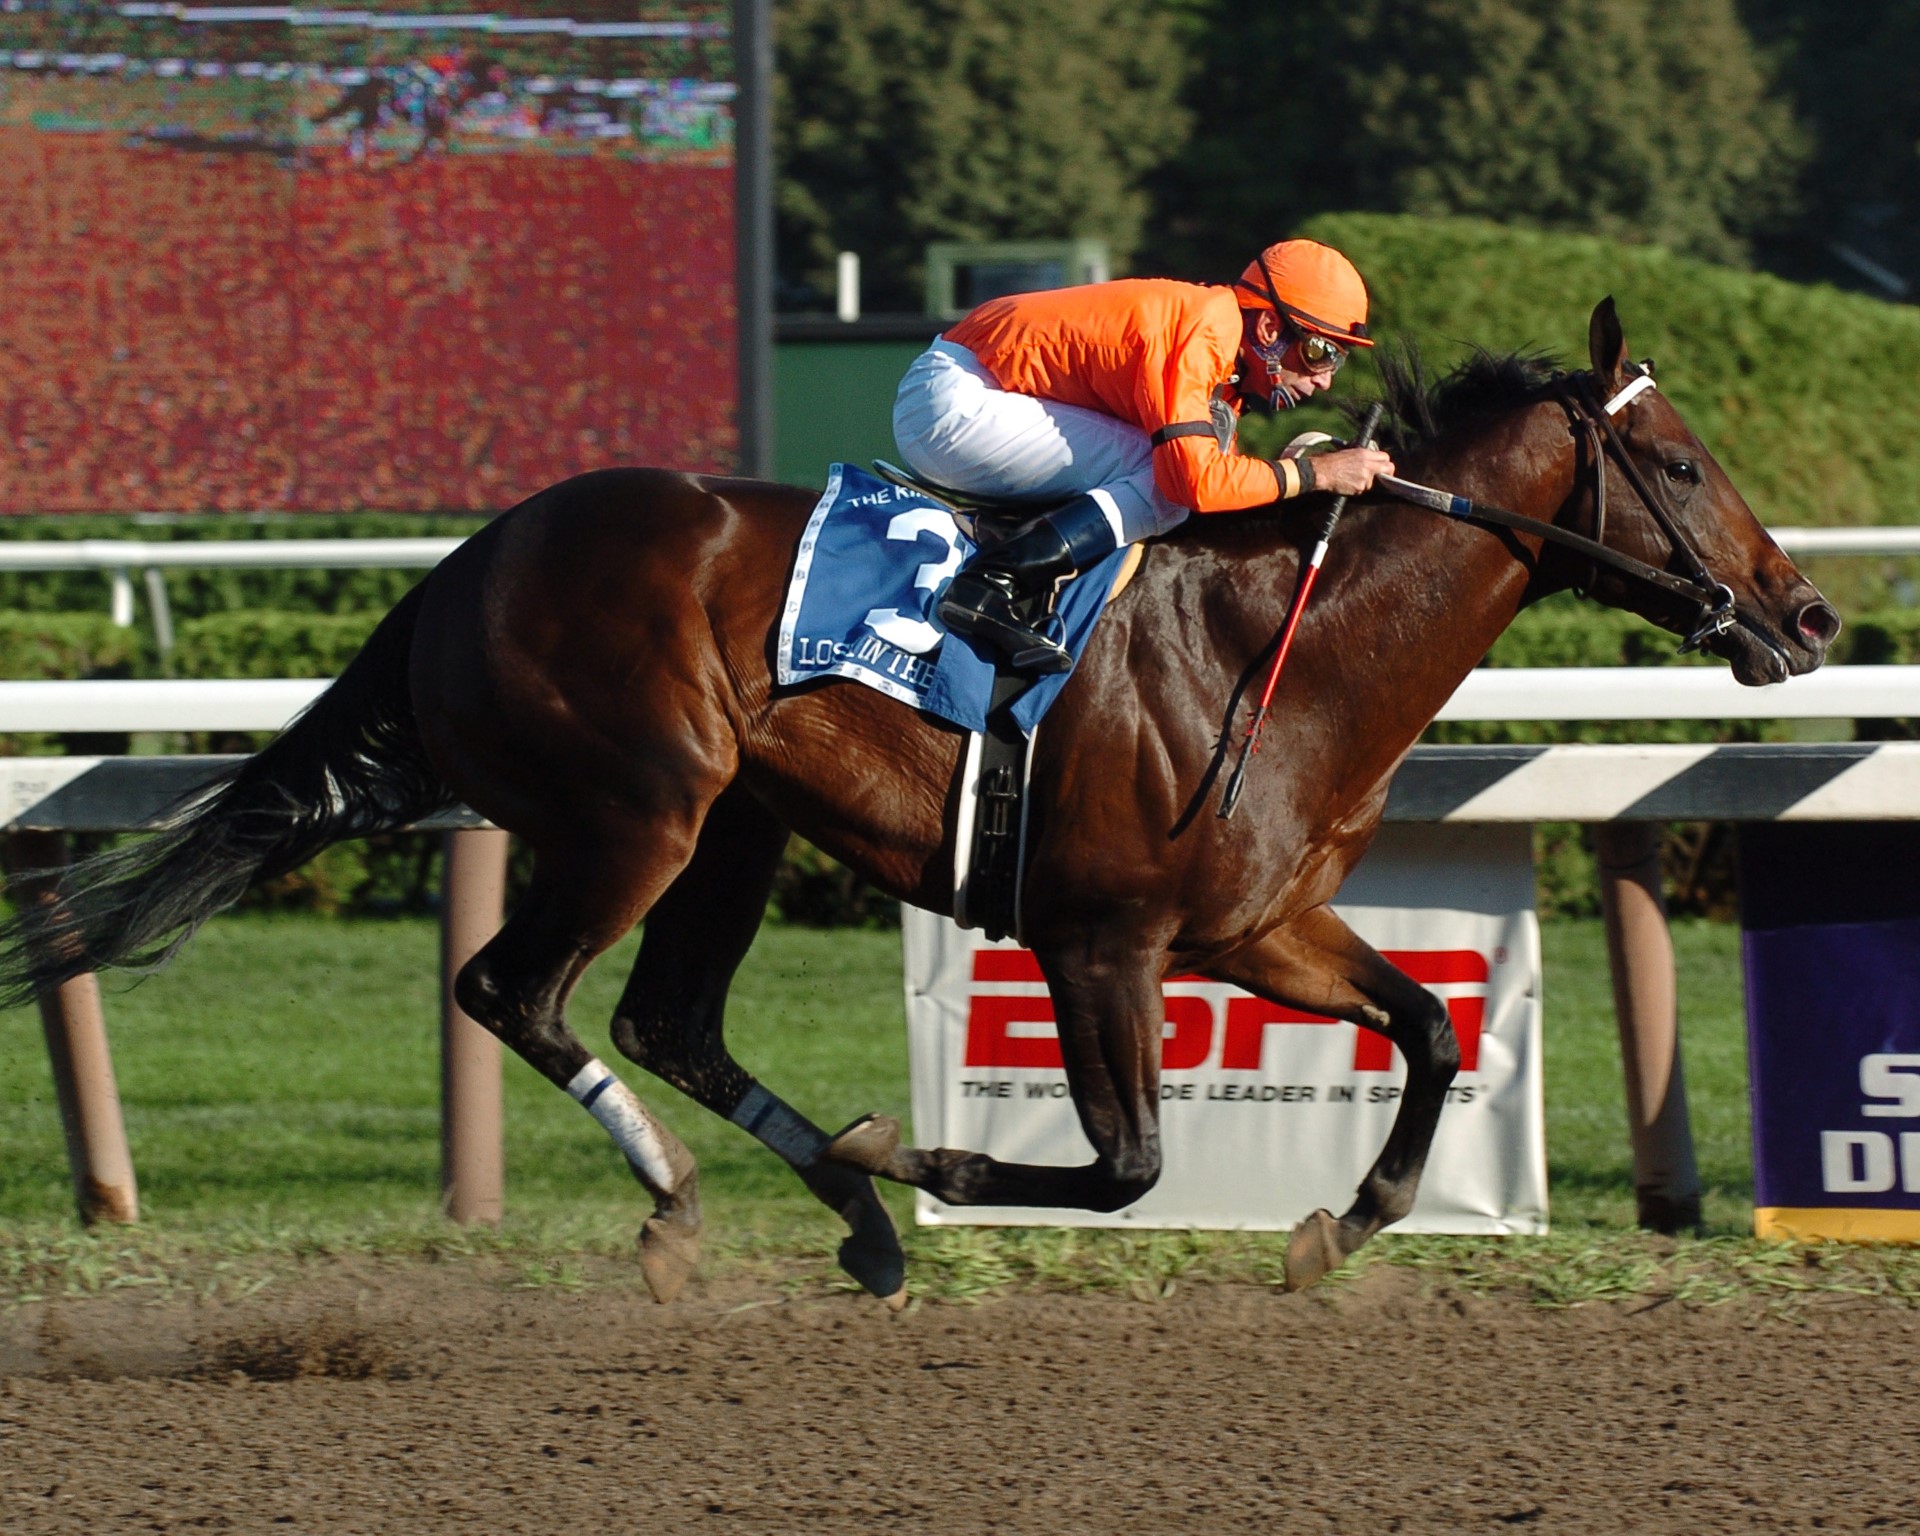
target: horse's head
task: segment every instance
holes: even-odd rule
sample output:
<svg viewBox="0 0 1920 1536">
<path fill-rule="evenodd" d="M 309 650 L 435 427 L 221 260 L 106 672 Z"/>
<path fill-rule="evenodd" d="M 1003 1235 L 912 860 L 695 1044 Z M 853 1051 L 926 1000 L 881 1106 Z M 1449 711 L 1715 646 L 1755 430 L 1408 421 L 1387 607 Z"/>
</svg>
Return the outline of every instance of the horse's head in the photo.
<svg viewBox="0 0 1920 1536">
<path fill-rule="evenodd" d="M 1652 387 L 1649 371 L 1630 363 L 1621 325 L 1610 296 L 1594 309 L 1590 324 L 1590 357 L 1598 396 L 1583 413 L 1591 446 L 1592 495 L 1604 498 L 1604 539 L 1610 546 L 1699 586 L 1698 600 L 1607 573 L 1593 583 L 1595 594 L 1678 634 L 1697 636 L 1701 647 L 1728 661 L 1738 682 L 1748 685 L 1772 683 L 1819 668 L 1840 628 L 1839 616 L 1765 532 L 1734 485 L 1662 391 Z M 1642 376 L 1648 379 L 1630 398 L 1621 398 Z"/>
</svg>

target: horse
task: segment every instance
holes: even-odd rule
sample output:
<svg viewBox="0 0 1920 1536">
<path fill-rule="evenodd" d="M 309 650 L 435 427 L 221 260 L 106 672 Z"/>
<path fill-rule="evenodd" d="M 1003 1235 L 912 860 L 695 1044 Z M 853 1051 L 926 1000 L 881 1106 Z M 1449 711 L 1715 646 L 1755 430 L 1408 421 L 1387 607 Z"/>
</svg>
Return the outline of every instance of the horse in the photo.
<svg viewBox="0 0 1920 1536">
<path fill-rule="evenodd" d="M 334 841 L 409 824 L 461 801 L 532 846 L 534 867 L 524 899 L 456 979 L 460 1007 L 601 1120 L 654 1203 L 639 1236 L 641 1270 L 658 1301 L 677 1295 L 696 1262 L 701 1216 L 694 1159 L 659 1119 L 580 1040 L 566 1019 L 567 997 L 589 963 L 644 918 L 641 948 L 610 1025 L 618 1052 L 768 1145 L 847 1226 L 838 1261 L 867 1290 L 900 1305 L 906 1265 L 874 1176 L 913 1185 L 946 1203 L 1121 1209 L 1156 1183 L 1164 977 L 1194 972 L 1386 1035 L 1404 1058 L 1407 1082 L 1386 1141 L 1344 1215 L 1317 1210 L 1289 1235 L 1284 1284 L 1309 1286 L 1410 1209 L 1459 1054 L 1445 1007 L 1354 934 L 1329 904 L 1377 831 L 1395 766 L 1498 635 L 1529 602 L 1571 586 L 1705 645 L 1751 686 L 1816 669 L 1840 627 L 1838 615 L 1765 533 L 1723 470 L 1628 351 L 1611 298 L 1589 320 L 1590 373 L 1560 373 L 1537 354 L 1477 355 L 1431 386 L 1416 361 L 1384 365 L 1388 442 L 1403 472 L 1449 488 L 1506 524 L 1463 523 L 1372 493 L 1348 510 L 1297 636 L 1265 751 L 1231 822 L 1211 813 L 1248 687 L 1262 672 L 1304 554 L 1303 510 L 1198 517 L 1147 547 L 1138 574 L 1107 612 L 1036 740 L 1022 930 L 1052 993 L 1068 1083 L 1093 1159 L 1079 1166 L 1026 1166 L 966 1150 L 907 1147 L 895 1122 L 870 1116 L 831 1136 L 747 1073 L 727 1050 L 722 1017 L 730 980 L 761 922 L 781 850 L 796 831 L 904 903 L 950 910 L 961 732 L 857 685 L 777 687 L 773 653 L 786 580 L 817 493 L 750 480 L 642 469 L 592 471 L 546 489 L 483 527 L 404 597 L 310 711 L 149 837 L 83 860 L 0 929 L 0 993 L 15 1003 L 83 971 L 164 962 L 213 911 Z"/>
</svg>

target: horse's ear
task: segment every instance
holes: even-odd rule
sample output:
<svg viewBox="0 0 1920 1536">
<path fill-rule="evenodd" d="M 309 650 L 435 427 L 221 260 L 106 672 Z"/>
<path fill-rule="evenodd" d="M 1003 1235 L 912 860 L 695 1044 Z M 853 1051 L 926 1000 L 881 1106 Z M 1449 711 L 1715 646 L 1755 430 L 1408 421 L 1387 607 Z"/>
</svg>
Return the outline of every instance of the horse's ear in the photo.
<svg viewBox="0 0 1920 1536">
<path fill-rule="evenodd" d="M 1610 294 L 1596 306 L 1590 319 L 1589 348 L 1592 369 L 1604 392 L 1611 393 L 1623 384 L 1628 351 L 1613 299 Z"/>
</svg>

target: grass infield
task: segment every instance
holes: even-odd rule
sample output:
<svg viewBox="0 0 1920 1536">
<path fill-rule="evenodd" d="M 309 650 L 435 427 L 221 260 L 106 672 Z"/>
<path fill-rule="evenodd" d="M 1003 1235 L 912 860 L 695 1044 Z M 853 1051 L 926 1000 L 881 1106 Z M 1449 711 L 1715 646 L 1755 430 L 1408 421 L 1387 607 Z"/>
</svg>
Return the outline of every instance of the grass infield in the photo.
<svg viewBox="0 0 1920 1536">
<path fill-rule="evenodd" d="M 639 1284 L 629 1253 L 645 1201 L 597 1126 L 511 1055 L 506 1058 L 507 1220 L 496 1230 L 457 1230 L 438 1217 L 437 927 L 425 920 L 343 922 L 313 917 L 247 915 L 216 919 L 172 970 L 132 986 L 111 982 L 106 1005 L 144 1212 L 142 1227 L 84 1233 L 74 1224 L 61 1136 L 37 1018 L 31 1009 L 0 1015 L 0 1298 L 14 1299 L 142 1285 L 248 1290 L 324 1256 L 486 1260 L 514 1285 Z M 1792 1249 L 1754 1243 L 1737 930 L 1700 921 L 1676 924 L 1686 1065 L 1709 1224 L 1703 1239 L 1671 1242 L 1635 1232 L 1622 1089 L 1602 934 L 1596 921 L 1545 924 L 1546 1082 L 1553 1235 L 1538 1239 L 1381 1238 L 1356 1265 L 1405 1264 L 1463 1289 L 1519 1287 L 1546 1305 L 1653 1293 L 1702 1300 L 1758 1295 L 1785 1301 L 1830 1290 L 1920 1301 L 1920 1257 L 1899 1249 Z M 908 1088 L 897 935 L 886 932 L 767 926 L 740 974 L 728 1031 L 741 1060 L 820 1123 L 835 1127 L 870 1109 L 906 1115 Z M 1153 1297 L 1183 1279 L 1277 1281 L 1283 1240 L 1272 1235 L 912 1228 L 907 1192 L 889 1187 L 919 1294 L 963 1298 L 1032 1285 L 1122 1290 Z M 840 1284 L 830 1261 L 839 1228 L 775 1159 L 740 1133 L 629 1066 L 624 1071 L 700 1158 L 709 1229 L 708 1266 L 813 1289 Z M 612 1059 L 604 1031 L 631 953 L 631 940 L 588 974 L 571 1012 L 589 1047 Z"/>
</svg>

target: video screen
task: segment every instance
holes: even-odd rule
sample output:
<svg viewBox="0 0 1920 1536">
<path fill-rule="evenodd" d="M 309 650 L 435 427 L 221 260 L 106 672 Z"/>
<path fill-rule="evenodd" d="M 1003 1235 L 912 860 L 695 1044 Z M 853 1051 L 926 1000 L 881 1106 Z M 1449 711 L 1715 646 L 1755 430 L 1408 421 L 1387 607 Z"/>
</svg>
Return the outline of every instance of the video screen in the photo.
<svg viewBox="0 0 1920 1536">
<path fill-rule="evenodd" d="M 732 64 L 726 3 L 530 3 L 483 12 L 428 0 L 360 9 L 0 0 L 0 513 L 238 510 L 498 510 L 578 470 L 636 462 L 711 472 L 732 469 L 736 447 Z"/>
</svg>

